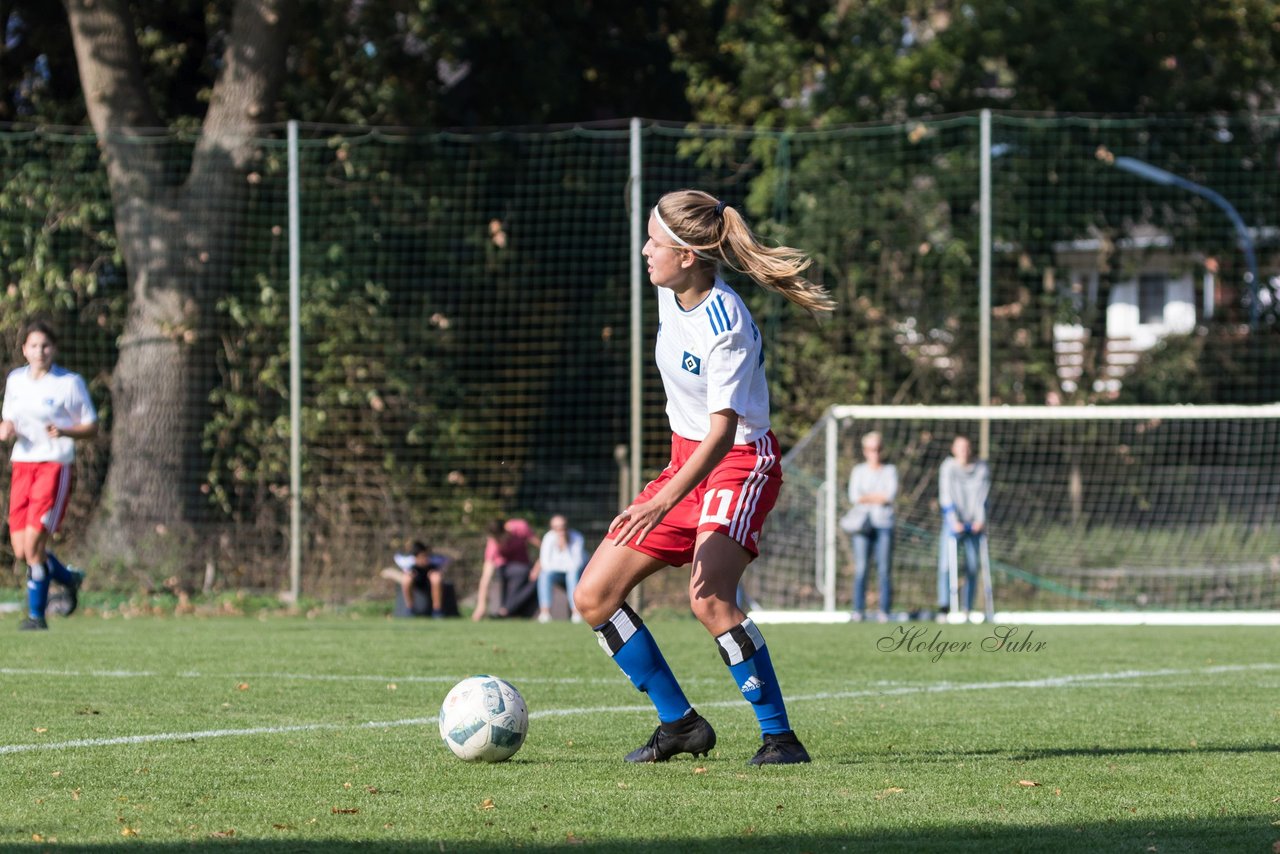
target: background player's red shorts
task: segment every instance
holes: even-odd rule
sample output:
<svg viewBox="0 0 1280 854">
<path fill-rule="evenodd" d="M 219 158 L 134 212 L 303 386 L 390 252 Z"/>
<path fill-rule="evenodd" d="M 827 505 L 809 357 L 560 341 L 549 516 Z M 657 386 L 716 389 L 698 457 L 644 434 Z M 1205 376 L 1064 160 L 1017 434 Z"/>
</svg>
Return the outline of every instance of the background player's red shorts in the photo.
<svg viewBox="0 0 1280 854">
<path fill-rule="evenodd" d="M 705 480 L 700 483 L 637 545 L 634 537 L 627 543 L 631 548 L 677 566 L 692 562 L 697 535 L 705 531 L 719 532 L 739 543 L 753 558 L 759 554 L 758 541 L 765 519 L 777 500 L 782 481 L 782 473 L 776 437 L 770 432 L 752 444 L 735 445 Z M 658 478 L 648 484 L 635 500 L 638 504 L 654 496 L 680 469 L 700 443 L 673 434 L 671 461 Z"/>
<path fill-rule="evenodd" d="M 12 469 L 9 514 L 9 526 L 11 531 L 43 527 L 51 533 L 57 532 L 65 514 L 72 488 L 74 465 L 54 462 L 13 462 Z"/>
</svg>

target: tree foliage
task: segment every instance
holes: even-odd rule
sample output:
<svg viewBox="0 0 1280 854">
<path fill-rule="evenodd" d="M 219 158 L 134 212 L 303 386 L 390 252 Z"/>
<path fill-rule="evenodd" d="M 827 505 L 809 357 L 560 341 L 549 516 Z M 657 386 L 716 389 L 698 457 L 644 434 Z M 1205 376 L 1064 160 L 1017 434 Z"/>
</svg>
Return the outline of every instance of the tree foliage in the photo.
<svg viewBox="0 0 1280 854">
<path fill-rule="evenodd" d="M 299 0 L 281 5 L 234 0 L 11 0 L 0 3 L 0 121 L 51 126 L 95 124 L 105 148 L 77 147 L 70 163 L 34 156 L 0 185 L 6 293 L 0 329 L 11 335 L 23 313 L 46 311 L 74 327 L 71 343 L 124 357 L 92 380 L 108 419 L 139 402 L 116 391 L 157 396 L 128 366 L 135 342 L 165 342 L 153 364 L 217 363 L 216 383 L 194 389 L 182 416 L 196 431 L 179 464 L 195 466 L 200 495 L 160 496 L 154 504 L 283 533 L 285 316 L 279 246 L 250 263 L 248 254 L 281 236 L 238 233 L 234 224 L 255 191 L 282 179 L 279 157 L 260 146 L 287 117 L 325 125 L 430 128 L 542 125 L 640 116 L 750 130 L 752 134 L 691 133 L 678 144 L 683 163 L 660 180 L 698 182 L 743 206 L 763 235 L 808 249 L 842 307 L 834 321 L 817 326 L 766 294 L 750 295 L 767 340 L 781 436 L 794 439 L 829 402 L 971 402 L 976 380 L 976 125 L 969 110 L 1225 115 L 1275 107 L 1280 18 L 1270 0 L 1127 4 L 1124 16 L 1104 1 L 754 0 L 524 3 L 513 0 Z M 555 293 L 534 293 L 529 281 L 559 261 L 550 247 L 518 242 L 499 254 L 442 198 L 414 199 L 421 221 L 388 221 L 385 209 L 350 209 L 305 238 L 307 254 L 330 262 L 307 273 L 310 399 L 305 418 L 308 444 L 328 449 L 336 476 L 308 499 L 329 543 L 351 519 L 384 517 L 386 530 L 462 518 L 446 503 L 409 509 L 400 485 L 438 479 L 441 467 L 465 480 L 479 465 L 460 425 L 460 408 L 485 429 L 500 425 L 505 414 L 447 380 L 416 394 L 408 377 L 424 370 L 448 378 L 464 330 L 439 326 L 408 337 L 388 324 L 389 306 L 401 297 L 377 267 L 353 260 L 351 245 L 393 233 L 404 242 L 448 241 L 457 258 L 416 292 L 424 316 L 464 317 L 482 296 L 453 292 L 450 279 L 482 271 L 500 304 L 554 313 Z M 1108 207 L 1068 204 L 1065 188 L 1120 180 L 1093 151 L 1103 130 L 1123 148 L 1205 181 L 1188 142 L 1222 132 L 1207 117 L 1170 142 L 1139 122 L 1119 131 L 1085 119 L 1078 130 L 1024 126 L 1006 132 L 995 164 L 999 242 L 994 337 L 1006 349 L 995 379 L 999 400 L 1037 403 L 1055 389 L 1052 322 L 1071 319 L 1104 331 L 1104 313 L 1080 305 L 1053 276 L 1053 245 L 1101 222 L 1100 244 L 1111 247 L 1136 223 L 1232 250 L 1211 210 L 1164 189 L 1118 190 Z M 1211 339 L 1174 342 L 1143 360 L 1129 394 L 1163 400 L 1178 379 L 1195 399 L 1228 394 L 1205 362 L 1238 372 L 1261 347 L 1215 332 Z M 244 73 L 246 38 L 235 16 L 248 7 L 291 16 L 261 45 L 279 56 Z M 327 167 L 356 177 L 376 200 L 404 191 L 394 174 L 343 156 L 337 143 Z M 1239 132 L 1228 148 L 1236 171 L 1270 169 L 1272 136 Z M 611 274 L 584 261 L 588 274 L 561 287 L 580 304 L 609 299 L 598 285 Z M 464 215 L 534 233 L 534 215 L 483 210 L 483 201 Z M 414 444 L 436 448 L 431 471 L 397 469 L 398 450 Z M 494 184 L 529 181 L 503 164 L 522 148 L 482 156 Z M 367 403 L 356 425 L 325 421 L 324 410 L 353 396 Z M 109 179 L 115 203 L 85 202 L 70 182 Z M 1274 212 L 1274 200 L 1256 188 L 1239 206 L 1256 223 Z M 582 373 L 621 375 L 620 355 L 604 346 Z M 530 390 L 548 399 L 542 426 L 576 415 L 548 389 Z M 575 166 L 549 179 L 572 209 Z M 133 447 L 111 450 L 117 461 L 154 449 L 141 431 Z M 203 216 L 214 191 L 225 194 L 224 223 Z M 114 28 L 72 29 L 75 21 L 107 13 Z M 359 343 L 383 341 L 382 360 L 361 360 Z M 120 141 L 143 125 L 165 128 L 167 136 Z M 612 435 L 603 434 L 584 453 L 608 456 Z M 554 471 L 527 445 L 510 450 Z M 100 478 L 108 455 L 103 445 L 91 463 Z M 1118 270 L 1131 259 L 1114 250 L 1107 260 Z M 347 430 L 367 437 L 356 449 L 343 439 Z"/>
<path fill-rule="evenodd" d="M 1058 124 L 997 129 L 993 208 L 998 212 L 993 331 L 1002 353 L 995 379 L 994 400 L 1038 403 L 1060 392 L 1054 366 L 1053 322 L 1079 322 L 1092 329 L 1085 382 L 1101 374 L 1109 277 L 1104 276 L 1097 304 L 1084 303 L 1054 283 L 1054 244 L 1091 236 L 1115 248 L 1136 224 L 1162 229 L 1182 244 L 1221 247 L 1228 279 L 1238 277 L 1232 239 L 1219 216 L 1182 192 L 1138 187 L 1091 154 L 1106 138 L 1122 153 L 1150 158 L 1195 181 L 1232 181 L 1250 195 L 1237 200 L 1249 223 L 1271 223 L 1275 204 L 1247 174 L 1270 159 L 1271 136 L 1224 132 L 1212 116 L 1273 109 L 1280 100 L 1280 14 L 1269 0 L 1127 4 L 1122 15 L 1103 0 L 1017 3 L 983 0 L 962 3 L 877 0 L 859 3 L 705 0 L 702 26 L 675 33 L 676 64 L 689 77 L 689 97 L 699 121 L 712 125 L 748 125 L 765 134 L 750 152 L 755 174 L 748 205 L 763 229 L 779 239 L 814 250 L 825 280 L 841 300 L 840 322 L 857 330 L 823 366 L 823 385 L 840 388 L 836 373 L 866 344 L 869 324 L 897 329 L 897 349 L 919 367 L 887 391 L 871 392 L 865 377 L 844 376 L 845 400 L 945 401 L 957 391 L 971 402 L 976 383 L 976 140 L 949 126 L 947 116 L 981 109 L 1144 116 L 1195 113 L 1185 128 L 1157 133 L 1139 120 L 1127 128 L 1085 121 L 1073 129 Z M 777 156 L 773 140 L 797 130 L 829 134 L 823 144 Z M 721 140 L 703 143 L 700 156 L 727 169 L 735 161 Z M 1197 147 L 1216 136 L 1224 142 L 1221 156 L 1209 161 Z M 1231 163 L 1231 175 L 1198 175 L 1205 162 Z M 893 122 L 878 146 L 874 124 L 855 134 L 849 124 Z M 1082 196 L 1108 200 L 1105 207 L 1078 204 Z M 1111 196 L 1078 188 L 1116 186 Z M 790 208 L 780 212 L 775 199 L 789 193 Z M 1104 264 L 1120 268 L 1126 262 L 1116 253 Z M 1243 308 L 1222 318 L 1239 322 Z"/>
</svg>

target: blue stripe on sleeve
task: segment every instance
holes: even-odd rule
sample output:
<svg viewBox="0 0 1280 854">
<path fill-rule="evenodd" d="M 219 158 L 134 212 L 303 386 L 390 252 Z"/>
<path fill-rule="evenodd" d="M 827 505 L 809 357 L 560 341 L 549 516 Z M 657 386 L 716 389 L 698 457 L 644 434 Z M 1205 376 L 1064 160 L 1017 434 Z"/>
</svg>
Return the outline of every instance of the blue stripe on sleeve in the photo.
<svg viewBox="0 0 1280 854">
<path fill-rule="evenodd" d="M 723 331 L 723 326 L 714 309 L 714 306 L 709 304 L 707 308 L 707 313 L 713 333 L 719 334 Z"/>
</svg>

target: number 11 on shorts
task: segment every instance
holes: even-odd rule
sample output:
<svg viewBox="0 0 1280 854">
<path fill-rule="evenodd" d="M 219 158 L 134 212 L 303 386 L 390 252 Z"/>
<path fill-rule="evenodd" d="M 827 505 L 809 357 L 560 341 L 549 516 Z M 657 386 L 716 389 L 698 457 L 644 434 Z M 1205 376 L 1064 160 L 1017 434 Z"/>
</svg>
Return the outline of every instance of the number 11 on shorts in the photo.
<svg viewBox="0 0 1280 854">
<path fill-rule="evenodd" d="M 734 491 L 729 489 L 708 490 L 704 499 L 701 518 L 699 524 L 718 524 L 728 526 L 732 524 L 728 514 L 729 507 L 735 496 Z M 713 502 L 718 502 L 714 512 L 712 508 Z"/>
</svg>

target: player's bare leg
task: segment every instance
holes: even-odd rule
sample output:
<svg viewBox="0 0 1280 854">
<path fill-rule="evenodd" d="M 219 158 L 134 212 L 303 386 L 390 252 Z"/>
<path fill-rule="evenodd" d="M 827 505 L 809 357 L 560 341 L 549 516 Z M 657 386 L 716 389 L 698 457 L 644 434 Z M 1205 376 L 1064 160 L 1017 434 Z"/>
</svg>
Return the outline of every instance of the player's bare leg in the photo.
<svg viewBox="0 0 1280 854">
<path fill-rule="evenodd" d="M 617 546 L 613 540 L 605 540 L 598 547 L 580 576 L 574 592 L 574 604 L 584 621 L 593 626 L 603 623 L 622 605 L 635 587 L 646 578 L 668 567 L 666 562 L 624 546 Z"/>
<path fill-rule="evenodd" d="M 626 603 L 626 598 L 634 587 L 646 578 L 668 566 L 665 562 L 606 539 L 597 549 L 575 588 L 574 603 L 579 613 L 594 629 L 601 645 L 637 688 L 648 695 L 658 711 L 660 723 L 646 744 L 627 755 L 628 762 L 662 762 L 682 753 L 705 755 L 715 746 L 715 732 L 689 703 L 643 621 Z"/>
</svg>

